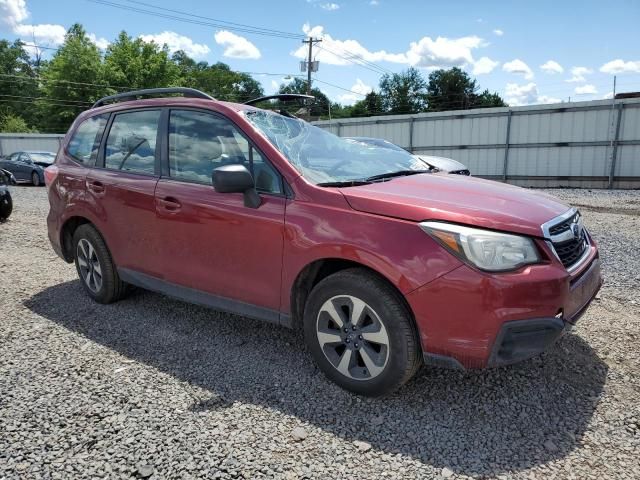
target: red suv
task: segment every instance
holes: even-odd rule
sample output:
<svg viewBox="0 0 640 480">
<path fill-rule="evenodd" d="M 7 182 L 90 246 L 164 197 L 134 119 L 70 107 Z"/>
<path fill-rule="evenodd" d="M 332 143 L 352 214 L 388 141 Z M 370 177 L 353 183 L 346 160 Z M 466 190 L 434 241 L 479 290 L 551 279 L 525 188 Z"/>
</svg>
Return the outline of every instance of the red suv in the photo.
<svg viewBox="0 0 640 480">
<path fill-rule="evenodd" d="M 351 391 L 372 396 L 386 394 L 409 380 L 423 362 L 454 368 L 485 368 L 518 362 L 543 352 L 579 319 L 602 284 L 597 246 L 583 226 L 581 214 L 550 196 L 479 178 L 431 173 L 427 165 L 411 154 L 348 141 L 290 115 L 217 100 L 191 89 L 156 89 L 107 97 L 79 116 L 66 136 L 54 165 L 46 170 L 50 210 L 47 220 L 50 240 L 56 252 L 67 262 L 74 262 L 86 294 L 101 303 L 115 302 L 135 285 L 187 301 L 301 330 L 317 364 L 331 380 Z M 138 97 L 179 93 L 183 96 L 142 99 Z"/>
</svg>

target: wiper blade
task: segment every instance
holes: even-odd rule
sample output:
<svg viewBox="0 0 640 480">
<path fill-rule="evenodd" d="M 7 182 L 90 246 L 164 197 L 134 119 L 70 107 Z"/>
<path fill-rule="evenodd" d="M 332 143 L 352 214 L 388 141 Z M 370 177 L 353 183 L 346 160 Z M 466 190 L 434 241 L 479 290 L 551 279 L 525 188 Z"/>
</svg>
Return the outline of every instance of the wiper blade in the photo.
<svg viewBox="0 0 640 480">
<path fill-rule="evenodd" d="M 366 185 L 372 182 L 365 180 L 349 180 L 347 181 L 340 181 L 326 182 L 318 183 L 317 186 L 326 187 L 349 187 L 353 186 Z"/>
<path fill-rule="evenodd" d="M 417 174 L 426 173 L 430 173 L 430 170 L 402 170 L 400 171 L 392 172 L 380 174 L 368 177 L 364 180 L 368 182 L 403 176 L 407 176 Z"/>
</svg>

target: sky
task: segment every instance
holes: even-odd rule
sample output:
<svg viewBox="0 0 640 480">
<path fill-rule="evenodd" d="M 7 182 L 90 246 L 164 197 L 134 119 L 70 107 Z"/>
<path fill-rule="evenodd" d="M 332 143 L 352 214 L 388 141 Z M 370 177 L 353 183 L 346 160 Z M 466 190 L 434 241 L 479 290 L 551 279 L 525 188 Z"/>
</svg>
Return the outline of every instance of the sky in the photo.
<svg viewBox="0 0 640 480">
<path fill-rule="evenodd" d="M 613 76 L 617 75 L 617 91 L 640 91 L 640 0 L 574 1 L 565 0 L 543 1 L 513 0 L 509 1 L 295 0 L 236 0 L 232 1 L 172 0 L 0 0 L 0 38 L 14 39 L 54 48 L 63 42 L 65 30 L 74 23 L 81 23 L 99 48 L 104 50 L 122 29 L 132 36 L 167 45 L 171 51 L 182 49 L 196 59 L 212 63 L 222 61 L 239 71 L 252 72 L 269 94 L 301 72 L 299 63 L 307 54 L 309 48 L 301 43 L 304 35 L 323 39 L 314 49 L 314 59 L 320 61 L 318 73 L 314 73 L 315 84 L 334 101 L 350 105 L 378 86 L 381 74 L 401 71 L 413 65 L 427 75 L 435 69 L 458 66 L 473 76 L 481 88 L 497 92 L 511 105 L 518 105 L 612 98 Z M 42 56 L 50 55 L 53 51 L 45 49 Z"/>
</svg>

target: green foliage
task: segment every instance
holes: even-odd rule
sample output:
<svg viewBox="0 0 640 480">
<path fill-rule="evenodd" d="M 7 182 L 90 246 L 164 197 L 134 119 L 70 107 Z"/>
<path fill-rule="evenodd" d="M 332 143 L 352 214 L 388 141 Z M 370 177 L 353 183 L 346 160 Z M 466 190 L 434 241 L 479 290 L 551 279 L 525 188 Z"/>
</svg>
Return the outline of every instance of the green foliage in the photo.
<svg viewBox="0 0 640 480">
<path fill-rule="evenodd" d="M 42 81 L 39 96 L 47 98 L 38 103 L 38 110 L 40 114 L 40 124 L 44 126 L 47 131 L 65 131 L 78 114 L 90 107 L 91 102 L 95 101 L 106 93 L 106 88 L 93 85 L 103 83 L 101 58 L 99 50 L 89 39 L 84 29 L 79 24 L 75 24 L 68 30 L 63 45 L 57 50 L 52 59 L 42 70 Z"/>
<path fill-rule="evenodd" d="M 32 109 L 28 108 L 38 93 L 34 70 L 31 64 L 29 56 L 18 40 L 11 43 L 6 40 L 0 40 L 0 106 L 4 115 L 23 115 L 31 122 L 33 115 L 28 116 Z"/>
<path fill-rule="evenodd" d="M 12 113 L 4 111 L 0 113 L 0 133 L 34 133 L 35 131 L 29 127 L 26 121 L 21 117 Z"/>
<path fill-rule="evenodd" d="M 407 114 L 425 111 L 427 106 L 427 83 L 420 72 L 415 68 L 412 67 L 400 73 L 386 74 L 381 78 L 379 86 L 382 99 L 383 110 L 389 114 Z"/>
<path fill-rule="evenodd" d="M 433 71 L 429 76 L 427 91 L 428 111 L 456 110 L 483 107 L 507 106 L 497 93 L 491 93 L 487 90 L 483 91 L 479 96 L 477 93 L 479 87 L 476 80 L 471 79 L 469 75 L 461 69 L 455 67 L 448 70 L 441 69 Z"/>
<path fill-rule="evenodd" d="M 329 110 L 331 103 L 329 99 L 321 90 L 316 87 L 312 87 L 311 91 L 311 95 L 315 97 L 315 103 L 311 106 L 310 113 L 311 117 L 324 117 L 328 118 Z M 280 85 L 279 93 L 284 94 L 292 93 L 295 94 L 307 94 L 307 81 L 296 76 L 290 83 Z"/>
<path fill-rule="evenodd" d="M 367 94 L 364 99 L 355 103 L 351 109 L 351 115 L 355 117 L 380 115 L 384 113 L 384 107 L 381 95 L 373 91 Z"/>
<path fill-rule="evenodd" d="M 262 87 L 260 83 L 247 74 L 233 71 L 228 65 L 220 62 L 210 65 L 198 64 L 194 71 L 190 72 L 193 87 L 210 94 L 215 98 L 220 100 L 241 103 L 264 95 Z"/>
</svg>

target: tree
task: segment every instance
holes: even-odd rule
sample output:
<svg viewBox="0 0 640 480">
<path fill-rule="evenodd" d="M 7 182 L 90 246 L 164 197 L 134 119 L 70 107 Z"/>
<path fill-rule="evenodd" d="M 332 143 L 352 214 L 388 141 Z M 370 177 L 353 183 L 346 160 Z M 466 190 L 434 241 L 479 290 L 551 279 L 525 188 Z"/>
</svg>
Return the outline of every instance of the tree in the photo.
<svg viewBox="0 0 640 480">
<path fill-rule="evenodd" d="M 35 131 L 30 128 L 25 120 L 21 117 L 5 110 L 0 111 L 0 133 L 31 133 Z"/>
<path fill-rule="evenodd" d="M 372 90 L 366 95 L 364 99 L 357 102 L 354 105 L 351 109 L 351 115 L 355 117 L 380 115 L 384 113 L 384 108 L 381 95 Z"/>
<path fill-rule="evenodd" d="M 38 109 L 41 114 L 40 126 L 45 130 L 62 132 L 66 131 L 77 115 L 91 106 L 91 103 L 105 94 L 105 88 L 100 85 L 102 81 L 102 69 L 100 52 L 94 43 L 90 41 L 83 27 L 75 23 L 67 32 L 64 43 L 55 53 L 51 61 L 43 68 L 42 75 L 41 97 L 47 97 L 38 103 Z"/>
<path fill-rule="evenodd" d="M 311 107 L 309 112 L 311 116 L 316 117 L 326 116 L 328 119 L 330 103 L 330 99 L 319 89 L 316 87 L 311 88 L 311 95 L 315 97 L 315 103 Z M 295 77 L 291 82 L 285 84 L 281 84 L 279 90 L 279 94 L 307 94 L 307 82 L 299 77 Z"/>
<path fill-rule="evenodd" d="M 429 76 L 427 91 L 428 111 L 436 111 L 455 110 L 482 107 L 504 106 L 506 105 L 500 96 L 496 93 L 491 93 L 487 90 L 483 91 L 479 96 L 477 93 L 479 87 L 476 81 L 465 72 L 456 66 L 448 70 L 441 69 L 433 71 Z"/>
<path fill-rule="evenodd" d="M 247 74 L 233 71 L 226 63 L 219 62 L 211 65 L 198 64 L 196 69 L 192 72 L 193 78 L 193 86 L 211 95 L 215 98 L 225 101 L 237 102 L 241 103 L 264 95 L 262 87 L 260 83 Z"/>
<path fill-rule="evenodd" d="M 418 113 L 426 110 L 427 104 L 427 84 L 423 76 L 416 68 L 411 67 L 400 73 L 385 74 L 380 81 L 380 95 L 382 99 L 383 110 L 387 113 L 392 114 L 403 114 Z"/>
<path fill-rule="evenodd" d="M 0 103 L 3 107 L 4 116 L 11 115 L 26 114 L 30 123 L 36 118 L 32 109 L 26 108 L 38 94 L 38 84 L 35 77 L 35 73 L 29 58 L 20 41 L 10 43 L 6 40 L 0 40 Z"/>
<path fill-rule="evenodd" d="M 104 60 L 104 80 L 111 86 L 123 89 L 138 89 L 176 86 L 180 85 L 180 67 L 170 58 L 167 45 L 161 47 L 153 42 L 146 42 L 139 38 L 133 39 L 123 30 L 116 40 L 107 49 Z"/>
</svg>

